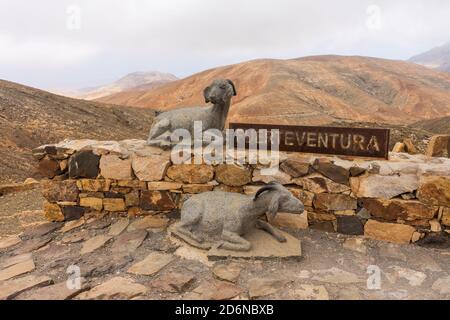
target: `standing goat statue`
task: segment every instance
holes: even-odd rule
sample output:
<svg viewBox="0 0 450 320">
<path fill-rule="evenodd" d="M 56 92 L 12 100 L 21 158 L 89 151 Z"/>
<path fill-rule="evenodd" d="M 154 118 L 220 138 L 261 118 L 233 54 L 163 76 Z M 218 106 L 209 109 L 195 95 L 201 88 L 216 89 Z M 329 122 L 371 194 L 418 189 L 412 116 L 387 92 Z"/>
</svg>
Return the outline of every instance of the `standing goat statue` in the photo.
<svg viewBox="0 0 450 320">
<path fill-rule="evenodd" d="M 193 137 L 194 135 L 194 121 L 201 121 L 203 131 L 210 129 L 217 129 L 221 131 L 224 129 L 225 123 L 231 103 L 232 96 L 236 96 L 236 90 L 232 81 L 227 79 L 219 79 L 214 81 L 211 85 L 205 88 L 203 93 L 206 103 L 212 102 L 213 106 L 199 107 L 181 108 L 165 112 L 157 115 L 151 128 L 147 142 L 148 145 L 158 146 L 164 148 L 171 147 L 170 137 L 172 132 L 177 129 L 187 129 Z"/>
<path fill-rule="evenodd" d="M 203 249 L 211 249 L 212 243 L 218 241 L 218 248 L 237 251 L 250 251 L 251 243 L 242 237 L 250 230 L 255 227 L 265 230 L 280 242 L 285 242 L 286 238 L 277 230 L 265 221 L 258 219 L 267 213 L 272 220 L 278 211 L 294 213 L 301 213 L 305 210 L 303 203 L 292 195 L 286 188 L 277 183 L 271 183 L 259 189 L 253 198 L 242 194 L 218 191 L 206 192 L 194 195 L 185 202 L 181 210 L 181 220 L 175 227 L 173 233 L 188 243 Z"/>
</svg>

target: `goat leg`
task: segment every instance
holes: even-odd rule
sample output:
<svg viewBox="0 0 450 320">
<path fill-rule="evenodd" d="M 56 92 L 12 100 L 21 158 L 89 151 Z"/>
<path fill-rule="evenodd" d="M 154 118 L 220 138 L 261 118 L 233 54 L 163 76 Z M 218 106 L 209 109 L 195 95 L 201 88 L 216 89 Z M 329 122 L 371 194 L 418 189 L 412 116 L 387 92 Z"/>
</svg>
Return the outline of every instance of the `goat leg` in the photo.
<svg viewBox="0 0 450 320">
<path fill-rule="evenodd" d="M 245 239 L 240 236 L 236 233 L 224 230 L 223 229 L 222 238 L 223 242 L 218 246 L 218 248 L 223 249 L 237 251 L 249 251 L 251 248 L 251 243 Z"/>
<path fill-rule="evenodd" d="M 282 242 L 286 242 L 287 240 L 283 235 L 267 222 L 262 220 L 257 220 L 256 225 L 256 227 L 265 231 L 272 235 L 277 241 Z"/>
</svg>

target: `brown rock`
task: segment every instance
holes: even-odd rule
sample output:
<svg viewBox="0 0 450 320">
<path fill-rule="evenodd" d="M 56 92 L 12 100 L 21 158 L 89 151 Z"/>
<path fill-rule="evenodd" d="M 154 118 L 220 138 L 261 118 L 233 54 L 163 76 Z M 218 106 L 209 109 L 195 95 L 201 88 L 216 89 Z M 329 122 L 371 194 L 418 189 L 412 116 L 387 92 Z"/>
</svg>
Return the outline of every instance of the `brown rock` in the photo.
<svg viewBox="0 0 450 320">
<path fill-rule="evenodd" d="M 308 214 L 306 211 L 301 214 L 284 213 L 282 212 L 277 213 L 277 214 L 274 219 L 269 219 L 269 222 L 273 225 L 279 227 L 284 227 L 298 230 L 303 229 L 307 229 L 308 227 Z"/>
<path fill-rule="evenodd" d="M 60 167 L 58 161 L 51 159 L 47 156 L 44 157 L 44 158 L 39 161 L 38 168 L 39 173 L 43 176 L 52 180 L 55 176 L 60 174 Z"/>
<path fill-rule="evenodd" d="M 68 165 L 69 177 L 74 178 L 97 178 L 99 171 L 99 163 L 100 157 L 92 152 L 91 150 L 83 150 L 78 152 L 71 156 Z"/>
<path fill-rule="evenodd" d="M 36 225 L 30 228 L 28 228 L 20 235 L 22 239 L 35 238 L 42 237 L 49 234 L 58 229 L 63 225 L 60 223 L 44 223 L 42 224 Z"/>
<path fill-rule="evenodd" d="M 160 217 L 158 216 L 146 216 L 146 217 L 139 219 L 138 219 L 130 224 L 127 230 L 130 231 L 147 229 L 154 228 L 164 228 L 168 227 L 169 219 Z"/>
<path fill-rule="evenodd" d="M 294 188 L 289 188 L 289 191 L 304 204 L 304 206 L 312 207 L 315 194 L 311 192 L 303 190 L 304 189 Z"/>
<path fill-rule="evenodd" d="M 365 225 L 364 232 L 365 237 L 377 240 L 381 240 L 401 244 L 405 244 L 410 243 L 413 233 L 416 231 L 414 227 L 407 225 L 391 223 L 387 223 L 379 222 L 375 220 L 368 220 Z"/>
<path fill-rule="evenodd" d="M 277 182 L 284 185 L 292 183 L 292 178 L 286 173 L 282 171 L 278 170 L 275 174 L 269 175 L 263 174 L 263 172 L 259 169 L 257 169 L 253 171 L 253 175 L 252 180 L 254 182 L 262 182 L 266 184 L 270 183 L 271 182 Z"/>
<path fill-rule="evenodd" d="M 153 191 L 161 191 L 178 190 L 182 188 L 182 183 L 174 182 L 170 182 L 163 181 L 159 182 L 148 182 L 148 190 Z"/>
<path fill-rule="evenodd" d="M 377 198 L 390 199 L 405 193 L 414 192 L 419 186 L 418 176 L 415 174 L 406 174 L 387 176 L 374 174 L 370 175 L 366 175 L 358 177 L 354 177 L 350 178 L 351 191 L 359 198 Z"/>
<path fill-rule="evenodd" d="M 52 279 L 46 276 L 36 276 L 30 275 L 28 276 L 3 282 L 0 282 L 0 300 L 5 300 L 12 299 L 24 292 L 31 289 L 44 286 L 49 285 L 53 283 Z"/>
<path fill-rule="evenodd" d="M 314 170 L 320 173 L 324 176 L 328 178 L 337 183 L 345 185 L 349 185 L 349 177 L 350 175 L 349 170 L 342 167 L 334 164 L 328 161 L 324 161 L 320 159 L 316 159 L 313 165 Z"/>
<path fill-rule="evenodd" d="M 433 176 L 424 178 L 421 182 L 417 194 L 417 198 L 422 202 L 430 205 L 450 207 L 450 177 L 442 177 Z"/>
<path fill-rule="evenodd" d="M 171 196 L 169 192 L 165 191 L 141 191 L 140 206 L 143 210 L 162 211 L 169 211 L 177 207 Z"/>
<path fill-rule="evenodd" d="M 308 220 L 315 222 L 318 221 L 334 221 L 336 220 L 336 216 L 332 213 L 321 212 L 310 210 L 307 211 L 308 216 Z"/>
<path fill-rule="evenodd" d="M 310 169 L 310 164 L 308 161 L 297 159 L 291 159 L 293 158 L 285 160 L 286 161 L 281 162 L 280 169 L 289 175 L 294 178 L 302 177 L 308 174 Z"/>
<path fill-rule="evenodd" d="M 47 202 L 44 202 L 43 211 L 44 209 L 44 214 L 47 220 L 55 222 L 56 221 L 64 221 L 65 219 L 64 215 L 59 205 Z"/>
<path fill-rule="evenodd" d="M 131 266 L 126 272 L 139 275 L 145 275 L 149 276 L 157 273 L 171 262 L 174 260 L 174 256 L 170 254 L 163 253 L 157 252 L 152 252 L 143 260 Z"/>
<path fill-rule="evenodd" d="M 212 180 L 214 176 L 214 171 L 213 166 L 201 164 L 203 165 L 187 164 L 181 164 L 179 165 L 172 165 L 167 171 L 167 175 L 171 180 L 188 184 L 203 184 L 208 182 Z"/>
<path fill-rule="evenodd" d="M 184 193 L 194 194 L 201 193 L 209 191 L 212 191 L 214 187 L 214 185 L 210 184 L 190 184 L 188 185 L 183 185 L 182 189 Z"/>
<path fill-rule="evenodd" d="M 239 264 L 235 263 L 231 262 L 233 263 L 225 264 L 219 264 L 215 265 L 212 271 L 215 277 L 219 278 L 218 279 L 227 281 L 235 283 L 239 277 L 242 268 Z"/>
<path fill-rule="evenodd" d="M 163 291 L 175 293 L 181 293 L 186 291 L 192 284 L 195 280 L 195 276 L 185 274 L 183 273 L 171 272 L 158 277 L 150 282 L 150 286 L 154 288 L 159 289 Z"/>
<path fill-rule="evenodd" d="M 51 301 L 60 300 L 67 300 L 71 299 L 80 293 L 87 290 L 89 288 L 83 286 L 79 289 L 69 289 L 67 285 L 66 280 L 57 284 L 51 285 L 33 290 L 31 293 L 27 292 L 20 295 L 17 299 L 20 300 L 53 300 Z"/>
<path fill-rule="evenodd" d="M 362 222 L 359 217 L 355 216 L 337 216 L 336 219 L 336 231 L 339 233 L 349 235 L 363 235 L 364 233 L 364 226 Z"/>
<path fill-rule="evenodd" d="M 139 180 L 144 181 L 159 181 L 163 179 L 170 164 L 170 159 L 165 155 L 153 155 L 150 157 L 144 157 L 133 155 L 132 160 L 132 166 L 134 173 Z"/>
<path fill-rule="evenodd" d="M 74 205 L 76 206 L 63 206 L 62 208 L 62 212 L 64 216 L 65 221 L 69 221 L 76 220 L 80 219 L 84 214 L 86 210 L 85 209 L 85 208 L 78 206 Z"/>
<path fill-rule="evenodd" d="M 251 171 L 244 167 L 242 167 L 232 164 L 231 165 L 225 164 L 220 164 L 216 169 L 216 180 L 220 183 L 230 186 L 242 186 L 247 184 L 251 182 Z"/>
<path fill-rule="evenodd" d="M 117 183 L 116 183 L 118 187 L 126 187 L 139 190 L 146 190 L 147 188 L 147 184 L 145 181 L 133 180 L 118 180 Z"/>
<path fill-rule="evenodd" d="M 322 194 L 317 194 L 314 200 L 314 207 L 319 209 L 328 210 L 355 210 L 357 207 L 357 200 L 347 195 L 342 194 L 338 194 L 320 193 Z"/>
<path fill-rule="evenodd" d="M 249 293 L 250 299 L 267 296 L 273 294 L 277 292 L 286 286 L 290 282 L 284 279 L 274 278 L 253 278 L 248 281 Z"/>
<path fill-rule="evenodd" d="M 66 236 L 60 241 L 65 244 L 76 243 L 83 241 L 85 241 L 89 236 L 89 232 L 86 230 L 82 230 Z"/>
<path fill-rule="evenodd" d="M 99 198 L 87 197 L 85 198 L 80 198 L 80 206 L 82 207 L 86 207 L 91 208 L 95 210 L 100 211 L 103 209 L 103 199 Z"/>
<path fill-rule="evenodd" d="M 450 153 L 450 135 L 436 135 L 431 138 L 431 139 L 427 147 L 426 153 L 424 153 L 428 156 L 433 157 L 442 157 L 446 155 L 446 153 L 448 157 Z"/>
<path fill-rule="evenodd" d="M 443 208 L 442 218 L 441 219 L 441 223 L 446 226 L 450 226 L 450 208 Z"/>
<path fill-rule="evenodd" d="M 113 236 L 117 236 L 119 235 L 128 227 L 129 223 L 129 219 L 125 218 L 121 218 L 112 225 L 111 225 L 108 235 Z"/>
<path fill-rule="evenodd" d="M 214 186 L 213 190 L 216 191 L 230 192 L 239 193 L 243 193 L 243 187 L 234 187 L 226 185 L 220 184 L 221 185 Z"/>
<path fill-rule="evenodd" d="M 429 221 L 431 231 L 434 232 L 441 232 L 442 230 L 442 228 L 438 220 L 434 219 Z"/>
<path fill-rule="evenodd" d="M 53 180 L 43 180 L 41 184 L 42 186 L 42 191 L 43 197 L 47 199 L 50 202 L 66 201 L 71 202 L 76 202 L 78 198 L 79 191 L 75 180 L 51 181 Z"/>
<path fill-rule="evenodd" d="M 407 138 L 408 139 L 404 139 L 403 142 L 404 143 L 406 152 L 410 154 L 417 154 L 418 152 L 411 139 Z"/>
<path fill-rule="evenodd" d="M 138 206 L 139 204 L 140 195 L 138 190 L 134 190 L 129 193 L 125 194 L 125 205 L 128 207 Z"/>
<path fill-rule="evenodd" d="M 0 281 L 3 281 L 8 280 L 12 278 L 32 271 L 35 269 L 35 265 L 33 260 L 31 257 L 30 259 L 14 264 L 4 269 L 0 270 Z"/>
<path fill-rule="evenodd" d="M 103 208 L 105 211 L 112 212 L 117 212 L 126 211 L 125 202 L 123 199 L 117 198 L 107 198 L 103 199 Z"/>
<path fill-rule="evenodd" d="M 82 293 L 77 296 L 78 299 L 99 300 L 124 299 L 131 299 L 145 293 L 149 290 L 145 286 L 137 283 L 130 279 L 125 278 L 121 277 L 115 277 L 95 287 L 88 291 Z"/>
<path fill-rule="evenodd" d="M 323 193 L 340 193 L 345 192 L 351 190 L 348 186 L 341 184 L 336 183 L 329 179 L 318 174 L 314 174 L 309 176 L 301 178 L 294 179 L 292 182 L 300 186 L 304 189 L 308 191 L 312 192 L 316 194 Z"/>
<path fill-rule="evenodd" d="M 17 236 L 15 235 L 0 239 L 0 250 L 6 249 L 16 245 L 20 243 L 21 241 L 21 239 Z"/>
<path fill-rule="evenodd" d="M 64 225 L 59 231 L 61 233 L 65 233 L 80 227 L 84 225 L 85 224 L 85 220 L 83 219 L 78 219 L 80 220 L 75 220 L 67 222 Z"/>
<path fill-rule="evenodd" d="M 410 221 L 420 219 L 433 219 L 436 210 L 418 201 L 412 200 L 407 200 L 391 199 L 393 200 L 379 199 L 364 198 L 360 200 L 362 207 L 366 209 L 372 216 L 388 220 L 396 221 L 398 219 L 402 219 Z"/>
<path fill-rule="evenodd" d="M 201 282 L 202 283 L 191 292 L 185 296 L 185 299 L 194 300 L 228 300 L 235 297 L 244 292 L 244 289 L 233 284 L 225 281 L 219 281 L 217 280 L 209 281 L 205 280 Z"/>
<path fill-rule="evenodd" d="M 146 230 L 136 230 L 132 231 L 123 233 L 116 238 L 110 250 L 115 254 L 128 254 L 133 252 L 140 247 L 143 242 L 146 238 L 148 234 Z"/>
<path fill-rule="evenodd" d="M 100 161 L 100 172 L 104 179 L 127 180 L 132 180 L 133 176 L 131 164 L 131 159 L 127 159 L 123 160 L 118 157 L 120 156 L 112 155 L 102 155 Z"/>
<path fill-rule="evenodd" d="M 401 142 L 397 142 L 396 144 L 395 142 L 394 148 L 393 146 L 392 152 L 397 153 L 404 153 L 406 148 L 405 144 Z"/>
<path fill-rule="evenodd" d="M 23 242 L 25 243 L 13 252 L 16 254 L 22 254 L 32 252 L 41 248 L 48 244 L 50 242 L 51 242 L 52 238 L 51 236 L 48 236 L 44 237 L 40 237 L 29 240 L 25 242 Z"/>
<path fill-rule="evenodd" d="M 79 190 L 87 192 L 100 192 L 98 191 L 104 192 L 109 191 L 111 186 L 111 180 L 107 179 L 79 179 L 81 180 L 77 180 L 77 185 L 79 189 Z"/>
<path fill-rule="evenodd" d="M 102 247 L 112 239 L 112 237 L 111 236 L 103 235 L 98 235 L 88 240 L 84 243 L 80 253 L 82 255 L 90 253 Z"/>
</svg>

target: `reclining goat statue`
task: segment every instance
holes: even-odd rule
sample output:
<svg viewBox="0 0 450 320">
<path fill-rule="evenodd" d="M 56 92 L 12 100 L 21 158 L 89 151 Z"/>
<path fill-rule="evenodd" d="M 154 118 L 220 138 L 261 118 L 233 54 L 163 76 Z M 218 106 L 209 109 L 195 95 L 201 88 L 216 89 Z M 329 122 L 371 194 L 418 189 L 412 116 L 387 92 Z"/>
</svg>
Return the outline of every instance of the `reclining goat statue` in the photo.
<svg viewBox="0 0 450 320">
<path fill-rule="evenodd" d="M 194 134 L 194 121 L 201 121 L 203 131 L 210 129 L 215 129 L 223 131 L 231 103 L 232 96 L 236 96 L 236 90 L 232 81 L 227 79 L 219 79 L 214 81 L 211 85 L 204 89 L 203 93 L 206 103 L 212 102 L 213 106 L 199 107 L 181 108 L 161 113 L 156 116 L 148 137 L 147 144 L 164 148 L 167 148 L 171 146 L 170 136 L 173 131 L 177 129 L 187 129 L 193 138 Z"/>
<path fill-rule="evenodd" d="M 302 213 L 304 209 L 303 203 L 292 195 L 285 187 L 276 183 L 271 183 L 259 189 L 253 198 L 242 194 L 218 191 L 206 192 L 194 195 L 185 202 L 181 210 L 181 220 L 175 227 L 173 233 L 190 244 L 203 249 L 209 249 L 213 246 L 213 242 L 218 241 L 218 248 L 237 251 L 250 251 L 251 243 L 242 237 L 251 229 L 256 227 L 265 230 L 280 242 L 286 242 L 285 237 L 268 223 L 258 218 L 267 213 L 272 219 L 278 211 L 294 213 Z"/>
</svg>

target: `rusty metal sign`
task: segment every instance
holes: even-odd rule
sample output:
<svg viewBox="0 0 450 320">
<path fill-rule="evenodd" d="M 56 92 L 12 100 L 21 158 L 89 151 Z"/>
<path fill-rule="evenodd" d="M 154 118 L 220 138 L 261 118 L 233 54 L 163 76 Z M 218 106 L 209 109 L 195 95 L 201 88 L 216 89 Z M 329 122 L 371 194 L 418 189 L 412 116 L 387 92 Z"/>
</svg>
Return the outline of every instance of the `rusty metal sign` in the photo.
<svg viewBox="0 0 450 320">
<path fill-rule="evenodd" d="M 229 128 L 234 130 L 241 129 L 245 130 L 252 129 L 258 130 L 265 129 L 269 131 L 275 129 L 279 129 L 279 151 L 312 153 L 380 158 L 388 159 L 390 131 L 389 129 L 375 128 L 361 128 L 314 126 L 269 125 L 261 124 L 235 123 L 230 123 Z"/>
</svg>

